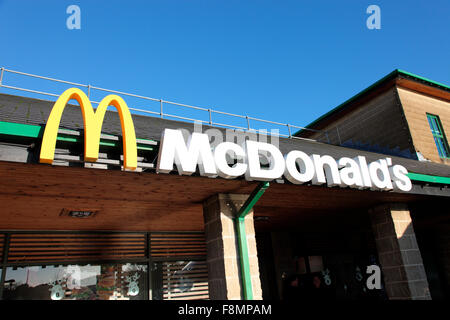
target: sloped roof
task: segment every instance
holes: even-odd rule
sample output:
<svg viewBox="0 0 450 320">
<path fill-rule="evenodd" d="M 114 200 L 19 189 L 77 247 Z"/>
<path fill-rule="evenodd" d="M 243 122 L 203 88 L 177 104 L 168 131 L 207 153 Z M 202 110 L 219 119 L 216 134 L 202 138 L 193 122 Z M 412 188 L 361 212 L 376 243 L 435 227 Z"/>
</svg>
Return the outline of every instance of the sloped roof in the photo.
<svg viewBox="0 0 450 320">
<path fill-rule="evenodd" d="M 416 75 L 400 69 L 396 69 L 381 79 L 344 102 L 326 113 L 313 121 L 305 127 L 311 129 L 326 119 L 343 111 L 347 109 L 352 103 L 360 98 L 366 94 L 378 88 L 392 80 L 398 78 L 402 78 L 410 80 L 424 84 L 450 93 L 450 86 Z M 294 135 L 299 136 L 305 129 L 300 129 L 302 130 L 297 131 Z"/>
</svg>

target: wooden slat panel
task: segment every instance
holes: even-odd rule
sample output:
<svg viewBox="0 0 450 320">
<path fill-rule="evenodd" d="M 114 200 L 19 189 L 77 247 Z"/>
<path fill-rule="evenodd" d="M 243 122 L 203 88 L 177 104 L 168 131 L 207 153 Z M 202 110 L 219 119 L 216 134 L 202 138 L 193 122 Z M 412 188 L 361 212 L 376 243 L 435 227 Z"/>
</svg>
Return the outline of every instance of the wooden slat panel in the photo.
<svg viewBox="0 0 450 320">
<path fill-rule="evenodd" d="M 5 235 L 4 234 L 0 234 L 0 259 L 4 258 L 3 257 L 3 252 L 5 239 Z"/>
<path fill-rule="evenodd" d="M 152 254 L 153 257 L 165 257 L 169 256 L 173 257 L 175 256 L 180 257 L 184 257 L 188 255 L 198 255 L 188 252 L 184 252 L 180 253 L 171 253 L 170 255 L 163 253 L 165 254 Z M 201 255 L 203 255 L 207 252 L 202 252 Z"/>
<path fill-rule="evenodd" d="M 182 272 L 186 273 L 191 273 L 202 272 L 207 270 L 207 266 L 206 265 L 197 267 L 193 270 L 186 270 Z M 178 271 L 182 271 L 183 268 L 177 268 L 173 267 L 175 268 L 170 268 L 170 271 L 174 271 L 172 272 Z M 167 271 L 166 269 L 165 271 Z"/>
<path fill-rule="evenodd" d="M 172 251 L 179 251 L 183 250 L 196 251 L 204 251 L 205 249 L 205 245 L 201 245 L 193 247 L 188 245 L 186 246 L 179 246 L 179 247 L 167 245 L 162 248 L 159 247 L 155 248 L 152 247 L 152 252 L 165 252 L 169 250 Z"/>
<path fill-rule="evenodd" d="M 96 260 L 136 258 L 145 258 L 146 245 L 145 240 L 145 234 L 135 234 L 131 233 L 117 234 L 83 234 L 69 233 L 59 234 L 55 233 L 41 234 L 33 233 L 35 234 L 12 234 L 10 244 L 10 248 L 8 256 L 8 262 L 23 262 L 30 261 L 34 262 L 43 261 L 58 261 L 83 260 L 87 259 Z"/>
<path fill-rule="evenodd" d="M 158 238 L 166 239 L 167 238 L 183 238 L 198 237 L 202 237 L 204 233 L 200 232 L 179 232 L 177 233 L 173 232 L 169 232 L 163 233 L 165 232 L 159 232 L 155 231 L 152 235 L 153 237 Z"/>
<path fill-rule="evenodd" d="M 163 256 L 182 255 L 203 255 L 206 253 L 205 250 L 198 249 L 198 250 L 177 249 L 173 249 L 169 248 L 165 250 L 152 250 L 152 256 Z"/>
<path fill-rule="evenodd" d="M 190 256 L 194 255 L 197 256 L 206 255 L 206 245 L 204 235 L 203 233 L 170 233 L 166 234 L 162 233 L 152 233 L 150 238 L 151 244 L 151 255 L 154 257 L 186 256 Z"/>
<path fill-rule="evenodd" d="M 54 251 L 61 250 L 61 248 L 73 250 L 111 250 L 106 248 L 113 248 L 119 250 L 143 250 L 142 244 L 141 246 L 135 245 L 137 246 L 117 245 L 112 246 L 110 245 L 106 246 L 96 245 L 88 245 L 84 246 L 76 245 L 68 245 L 62 244 L 57 247 L 53 245 L 49 246 L 44 244 L 40 246 L 38 245 L 32 245 L 28 246 L 24 245 L 17 246 L 10 248 L 9 252 L 30 251 L 40 251 L 45 249 L 43 248 L 48 248 L 48 251 Z"/>
<path fill-rule="evenodd" d="M 163 245 L 154 245 L 151 247 L 155 250 L 160 249 L 174 248 L 178 247 L 181 248 L 204 248 L 205 246 L 200 244 L 196 245 L 181 245 L 183 244 L 177 245 L 172 245 L 167 244 Z"/>
<path fill-rule="evenodd" d="M 50 261 L 57 263 L 63 263 L 69 261 L 74 261 L 74 260 L 78 261 L 107 260 L 112 260 L 129 259 L 140 258 L 143 256 L 139 254 L 140 255 L 128 255 L 124 256 L 112 255 L 76 255 L 66 256 L 61 259 L 61 256 L 50 256 L 28 257 L 13 257 L 12 259 L 8 259 L 8 262 L 32 262 L 34 263 Z"/>
<path fill-rule="evenodd" d="M 122 251 L 111 249 L 113 250 L 73 250 L 69 251 L 65 250 L 51 250 L 29 251 L 24 250 L 11 252 L 8 253 L 12 257 L 17 256 L 15 257 L 26 256 L 40 256 L 47 255 L 51 256 L 86 255 L 107 255 L 105 254 L 114 255 L 124 254 L 122 255 L 136 254 L 138 255 L 146 252 L 143 250 L 134 250 Z"/>
</svg>

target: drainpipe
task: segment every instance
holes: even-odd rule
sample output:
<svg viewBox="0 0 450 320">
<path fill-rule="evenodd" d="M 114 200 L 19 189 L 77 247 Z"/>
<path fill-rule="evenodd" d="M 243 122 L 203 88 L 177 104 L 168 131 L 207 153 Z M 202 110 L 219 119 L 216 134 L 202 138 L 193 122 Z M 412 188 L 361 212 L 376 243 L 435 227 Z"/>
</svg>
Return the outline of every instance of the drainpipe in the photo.
<svg viewBox="0 0 450 320">
<path fill-rule="evenodd" d="M 241 275 L 244 296 L 244 300 L 253 300 L 253 295 L 249 262 L 247 242 L 245 224 L 245 218 L 247 214 L 251 211 L 253 207 L 269 186 L 269 182 L 261 182 L 255 189 L 248 198 L 244 204 L 239 211 L 235 220 L 237 232 L 239 251 L 239 256 Z"/>
</svg>

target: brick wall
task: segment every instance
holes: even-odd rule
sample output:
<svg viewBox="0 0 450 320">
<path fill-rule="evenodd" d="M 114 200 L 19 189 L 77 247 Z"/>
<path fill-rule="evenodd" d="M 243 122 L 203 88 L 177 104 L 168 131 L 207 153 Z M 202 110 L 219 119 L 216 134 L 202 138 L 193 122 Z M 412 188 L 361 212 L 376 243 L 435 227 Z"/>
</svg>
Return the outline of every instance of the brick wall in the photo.
<svg viewBox="0 0 450 320">
<path fill-rule="evenodd" d="M 409 210 L 405 204 L 383 204 L 369 210 L 379 259 L 381 264 L 387 293 L 390 299 L 398 300 L 411 299 L 422 299 L 426 300 L 431 299 L 429 291 L 428 283 L 420 251 L 417 242 Z"/>
<path fill-rule="evenodd" d="M 450 287 L 450 235 L 448 229 L 444 229 L 442 230 L 438 230 L 436 235 L 437 237 L 439 262 L 442 264 L 442 268 L 444 275 L 445 279 L 441 279 L 444 281 L 443 286 L 447 288 L 447 291 Z"/>
<path fill-rule="evenodd" d="M 241 283 L 239 253 L 235 223 L 235 218 L 238 211 L 248 197 L 248 195 L 234 194 L 219 194 L 210 198 L 203 203 L 203 207 L 207 250 L 207 257 L 209 284 L 209 290 L 210 298 L 214 300 L 238 300 L 243 298 L 243 289 Z M 261 281 L 260 283 L 258 260 L 254 226 L 253 219 L 253 210 L 245 218 L 245 228 L 247 240 L 248 256 L 253 296 L 253 300 L 261 300 L 262 296 Z"/>
</svg>

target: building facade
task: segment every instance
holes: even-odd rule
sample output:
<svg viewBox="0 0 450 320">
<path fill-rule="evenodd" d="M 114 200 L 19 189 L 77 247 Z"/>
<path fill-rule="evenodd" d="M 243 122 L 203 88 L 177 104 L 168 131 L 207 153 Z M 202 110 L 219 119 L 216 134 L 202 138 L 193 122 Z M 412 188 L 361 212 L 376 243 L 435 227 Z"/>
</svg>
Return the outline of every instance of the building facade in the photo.
<svg viewBox="0 0 450 320">
<path fill-rule="evenodd" d="M 320 132 L 316 132 L 305 130 L 298 132 L 298 136 L 313 138 L 339 145 L 372 150 L 406 157 L 423 161 L 427 160 L 438 163 L 449 164 L 449 148 L 445 132 L 449 132 L 450 111 L 450 87 L 401 70 L 396 70 L 313 122 L 306 128 L 320 130 Z"/>
<path fill-rule="evenodd" d="M 61 119 L 55 116 L 58 102 L 2 93 L 0 98 L 0 197 L 2 205 L 0 217 L 1 268 L 0 293 L 2 299 L 360 299 L 448 299 L 450 286 L 449 223 L 450 171 L 445 160 L 436 156 L 428 137 L 414 133 L 423 131 L 423 120 L 416 120 L 412 105 L 419 99 L 424 111 L 439 117 L 442 134 L 447 130 L 445 90 L 426 85 L 440 92 L 440 99 L 395 87 L 374 93 L 361 103 L 371 106 L 373 130 L 364 123 L 365 130 L 352 129 L 363 112 L 357 108 L 333 122 L 316 123 L 321 135 L 298 138 L 261 135 L 244 130 L 228 130 L 211 122 L 199 130 L 195 123 L 167 119 L 161 110 L 160 117 L 131 113 L 132 130 L 126 119 L 128 109 L 113 99 L 107 101 L 119 111 L 108 110 L 100 123 L 99 138 L 95 140 L 86 99 L 69 92 L 67 100 L 62 100 Z M 350 139 L 389 148 L 387 153 L 344 145 Z M 380 134 L 375 131 L 385 125 L 386 114 L 394 121 Z M 89 148 L 97 146 L 99 155 L 93 158 Z M 339 126 L 334 139 L 330 130 L 336 122 Z M 79 105 L 67 104 L 69 98 L 77 100 Z M 419 161 L 418 152 L 431 161 Z M 51 136 L 51 128 L 55 129 L 53 150 Z M 232 137 L 216 144 L 218 137 Z M 385 81 L 404 81 L 396 76 Z M 50 159 L 42 154 L 52 150 Z"/>
</svg>

